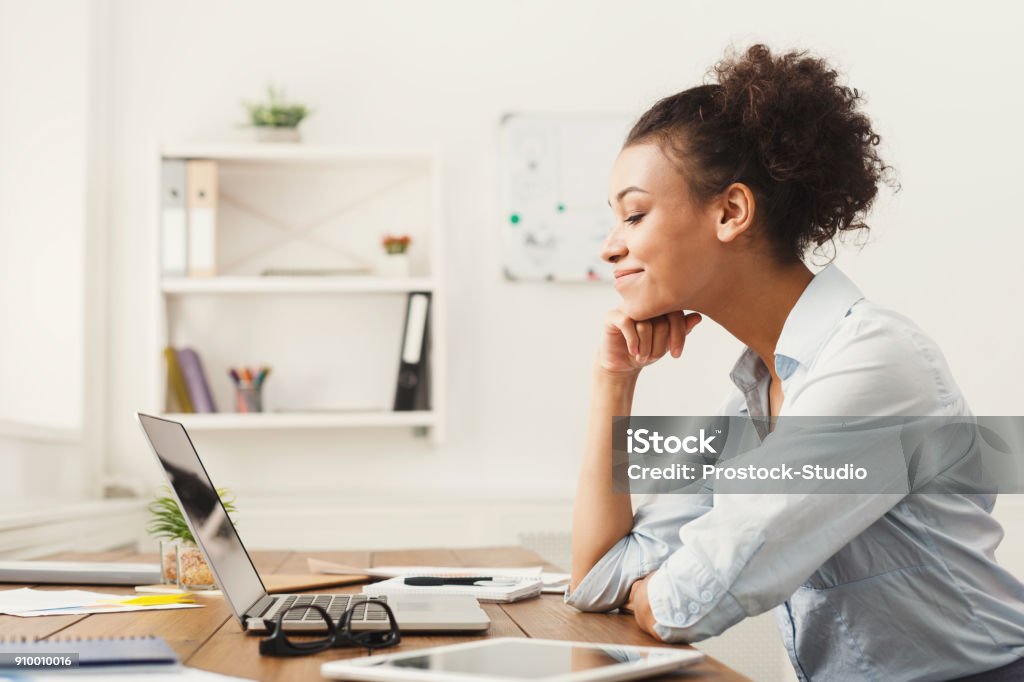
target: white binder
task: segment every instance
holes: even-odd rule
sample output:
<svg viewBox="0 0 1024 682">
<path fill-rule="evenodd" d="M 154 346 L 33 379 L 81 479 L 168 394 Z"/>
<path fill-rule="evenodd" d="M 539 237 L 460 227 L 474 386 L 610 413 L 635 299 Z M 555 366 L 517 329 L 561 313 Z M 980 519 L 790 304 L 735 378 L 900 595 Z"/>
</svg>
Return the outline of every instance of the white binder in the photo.
<svg viewBox="0 0 1024 682">
<path fill-rule="evenodd" d="M 164 276 L 185 276 L 188 271 L 186 195 L 186 163 L 184 159 L 165 159 L 162 163 L 161 204 L 161 271 Z"/>
<path fill-rule="evenodd" d="M 216 223 L 218 186 L 217 163 L 211 160 L 188 160 L 187 165 L 188 257 L 188 276 L 216 276 Z"/>
</svg>

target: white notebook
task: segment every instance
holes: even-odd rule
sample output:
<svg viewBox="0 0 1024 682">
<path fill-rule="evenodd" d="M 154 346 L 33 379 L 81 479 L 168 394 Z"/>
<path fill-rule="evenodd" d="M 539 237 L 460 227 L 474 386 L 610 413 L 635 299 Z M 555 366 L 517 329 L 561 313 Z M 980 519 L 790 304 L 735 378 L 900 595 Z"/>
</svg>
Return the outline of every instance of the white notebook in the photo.
<svg viewBox="0 0 1024 682">
<path fill-rule="evenodd" d="M 490 602 L 513 602 L 539 595 L 544 584 L 540 577 L 517 579 L 513 585 L 489 585 L 485 586 L 469 585 L 411 586 L 404 583 L 405 577 L 397 577 L 368 585 L 363 588 L 363 592 L 371 596 L 412 594 L 419 595 L 464 595 L 476 597 L 479 601 Z"/>
</svg>

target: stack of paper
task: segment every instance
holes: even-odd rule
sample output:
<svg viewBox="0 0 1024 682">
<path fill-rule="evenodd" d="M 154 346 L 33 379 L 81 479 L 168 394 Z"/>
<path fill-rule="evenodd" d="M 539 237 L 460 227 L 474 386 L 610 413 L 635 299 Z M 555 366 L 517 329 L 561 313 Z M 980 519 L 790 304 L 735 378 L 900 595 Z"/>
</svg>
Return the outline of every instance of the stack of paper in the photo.
<svg viewBox="0 0 1024 682">
<path fill-rule="evenodd" d="M 544 572 L 541 566 L 502 568 L 488 567 L 405 566 L 385 566 L 370 568 L 358 568 L 311 558 L 307 559 L 310 572 L 345 575 L 361 575 L 376 578 L 388 578 L 417 576 L 446 577 L 491 576 L 496 578 L 539 579 L 543 584 L 543 592 L 563 593 L 571 577 L 568 573 Z"/>
<path fill-rule="evenodd" d="M 27 588 L 0 591 L 0 613 L 23 617 L 30 617 L 50 615 L 72 615 L 183 608 L 194 608 L 202 606 L 191 602 L 187 595 L 179 595 L 156 597 L 139 597 L 132 595 L 123 596 L 79 590 L 39 590 Z"/>
</svg>

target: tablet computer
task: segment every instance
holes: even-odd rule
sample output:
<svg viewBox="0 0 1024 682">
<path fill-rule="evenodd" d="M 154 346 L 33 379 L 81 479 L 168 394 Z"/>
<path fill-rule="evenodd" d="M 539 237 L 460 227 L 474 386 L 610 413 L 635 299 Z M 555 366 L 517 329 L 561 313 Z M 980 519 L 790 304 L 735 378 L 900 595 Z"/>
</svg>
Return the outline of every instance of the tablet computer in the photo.
<svg viewBox="0 0 1024 682">
<path fill-rule="evenodd" d="M 493 638 L 459 644 L 325 663 L 320 670 L 326 678 L 371 682 L 438 682 L 442 681 L 507 682 L 580 682 L 630 680 L 661 674 L 702 660 L 704 654 L 692 649 L 661 648 L 520 638 Z"/>
</svg>

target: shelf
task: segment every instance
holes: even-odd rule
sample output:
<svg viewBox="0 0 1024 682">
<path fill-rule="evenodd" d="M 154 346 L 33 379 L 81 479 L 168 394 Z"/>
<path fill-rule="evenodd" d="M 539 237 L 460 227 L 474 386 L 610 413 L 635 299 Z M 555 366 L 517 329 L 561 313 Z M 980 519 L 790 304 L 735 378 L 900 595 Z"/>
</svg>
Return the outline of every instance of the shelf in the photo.
<svg viewBox="0 0 1024 682">
<path fill-rule="evenodd" d="M 332 293 L 403 293 L 415 291 L 433 292 L 435 288 L 435 279 L 427 277 L 392 278 L 371 276 L 325 277 L 312 276 L 306 277 L 266 276 L 191 278 L 164 278 L 161 287 L 164 294 L 175 295 L 198 294 L 251 294 Z"/>
<path fill-rule="evenodd" d="M 166 146 L 160 149 L 162 158 L 212 159 L 221 161 L 359 163 L 375 162 L 425 164 L 434 159 L 431 151 L 394 151 L 383 149 L 371 149 L 337 145 L 252 143 L 231 144 L 227 143 L 195 143 Z"/>
<path fill-rule="evenodd" d="M 168 419 L 181 422 L 188 430 L 195 431 L 262 430 L 324 428 L 384 427 L 432 427 L 438 422 L 435 413 L 430 411 L 407 411 L 403 412 L 381 411 L 353 412 L 277 412 L 242 414 L 236 413 L 192 414 L 169 413 L 161 415 Z"/>
<path fill-rule="evenodd" d="M 275 387 L 280 381 L 282 402 L 270 401 L 272 406 L 290 406 L 296 411 L 259 413 L 167 414 L 192 430 L 228 439 L 270 436 L 272 430 L 297 439 L 298 447 L 313 451 L 316 443 L 302 444 L 302 431 L 343 434 L 330 430 L 363 429 L 427 436 L 432 445 L 442 442 L 447 421 L 444 383 L 447 353 L 445 331 L 442 159 L 438 149 L 428 145 L 401 148 L 383 144 L 255 143 L 239 136 L 232 141 L 174 141 L 158 144 L 152 169 L 154 189 L 163 189 L 164 172 L 180 175 L 180 163 L 165 165 L 166 160 L 211 160 L 218 166 L 218 212 L 215 223 L 220 276 L 200 277 L 161 275 L 164 192 L 153 192 L 151 262 L 157 267 L 149 287 L 156 314 L 151 317 L 151 403 L 154 412 L 166 404 L 167 370 L 162 354 L 167 346 L 192 346 L 207 364 L 207 377 L 218 375 L 213 395 L 222 407 L 231 410 L 234 403 L 223 374 L 229 361 L 266 362 L 275 366 Z M 419 291 L 432 295 L 428 318 L 431 412 L 391 412 L 395 356 L 405 334 L 400 323 L 408 295 Z M 418 244 L 411 272 L 389 267 L 378 247 L 381 231 L 407 231 Z M 350 367 L 336 358 L 347 351 L 358 351 Z M 353 315 L 359 320 L 358 334 L 353 334 Z M 281 275 L 259 275 L 270 267 Z M 342 409 L 346 406 L 363 406 L 361 411 Z"/>
</svg>

